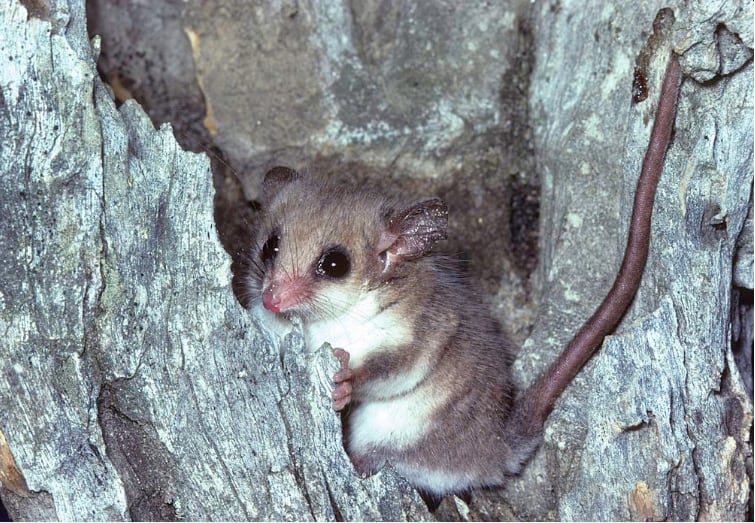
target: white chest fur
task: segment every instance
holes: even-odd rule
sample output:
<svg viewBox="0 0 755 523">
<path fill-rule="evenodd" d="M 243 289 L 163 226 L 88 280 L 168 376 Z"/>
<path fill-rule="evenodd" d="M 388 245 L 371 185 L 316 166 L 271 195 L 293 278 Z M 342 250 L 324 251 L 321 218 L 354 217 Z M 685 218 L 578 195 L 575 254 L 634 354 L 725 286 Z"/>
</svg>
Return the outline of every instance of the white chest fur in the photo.
<svg viewBox="0 0 755 523">
<path fill-rule="evenodd" d="M 317 348 L 327 341 L 333 348 L 345 349 L 350 355 L 350 367 L 358 367 L 367 355 L 374 351 L 407 343 L 411 338 L 411 329 L 397 316 L 397 312 L 392 308 L 382 309 L 374 291 L 366 294 L 345 311 L 330 318 L 304 324 L 304 334 L 309 349 Z M 326 297 L 334 303 L 342 303 L 341 298 L 335 292 Z"/>
</svg>

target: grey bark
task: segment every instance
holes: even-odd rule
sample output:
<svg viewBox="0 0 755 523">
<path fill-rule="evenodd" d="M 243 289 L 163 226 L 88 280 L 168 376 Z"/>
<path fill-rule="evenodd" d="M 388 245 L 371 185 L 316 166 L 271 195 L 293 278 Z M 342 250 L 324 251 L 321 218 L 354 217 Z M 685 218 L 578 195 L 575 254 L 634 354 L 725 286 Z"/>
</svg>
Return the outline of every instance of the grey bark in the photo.
<svg viewBox="0 0 755 523">
<path fill-rule="evenodd" d="M 516 365 L 518 380 L 526 384 L 552 359 L 600 299 L 619 264 L 636 179 L 650 130 L 663 66 L 671 48 L 681 54 L 685 74 L 675 132 L 656 200 L 651 255 L 638 298 L 621 326 L 563 396 L 547 425 L 544 444 L 532 464 L 503 491 L 477 494 L 469 516 L 554 519 L 745 519 L 751 480 L 752 391 L 745 389 L 730 348 L 733 283 L 752 290 L 751 207 L 753 159 L 752 95 L 752 3 L 729 1 L 716 10 L 704 3 L 671 5 L 676 20 L 653 25 L 662 2 L 627 9 L 596 2 L 537 3 L 527 15 L 510 6 L 512 18 L 496 26 L 501 35 L 517 27 L 517 16 L 531 16 L 534 60 L 527 112 L 506 112 L 502 86 L 516 56 L 510 48 L 500 61 L 479 59 L 473 75 L 442 64 L 464 61 L 457 45 L 438 48 L 438 67 L 421 69 L 435 87 L 417 93 L 407 88 L 420 59 L 423 39 L 460 41 L 482 48 L 494 37 L 472 31 L 473 23 L 502 12 L 411 17 L 421 33 L 385 21 L 400 18 L 400 4 L 325 7 L 303 3 L 294 14 L 325 43 L 309 49 L 296 33 L 282 33 L 287 44 L 258 77 L 246 75 L 245 94 L 256 102 L 250 114 L 232 113 L 205 83 L 227 149 L 249 134 L 255 141 L 233 157 L 237 164 L 260 165 L 276 155 L 295 160 L 324 147 L 344 159 L 448 176 L 466 153 L 470 165 L 481 165 L 485 140 L 514 119 L 519 130 L 532 126 L 537 171 L 542 179 L 540 256 L 533 286 L 540 308 Z M 23 2 L 0 0 L 0 203 L 3 219 L 0 223 L 0 331 L 0 496 L 16 519 L 431 519 L 413 489 L 389 470 L 367 479 L 357 478 L 341 446 L 339 422 L 326 399 L 334 364 L 326 349 L 305 353 L 298 331 L 279 342 L 241 308 L 231 292 L 229 264 L 213 222 L 213 190 L 207 157 L 181 151 L 167 126 L 156 130 L 138 105 L 130 101 L 118 108 L 95 72 L 97 45 L 88 43 L 82 2 Z M 222 122 L 256 123 L 267 107 L 279 112 L 278 125 L 231 132 Z M 299 69 L 294 86 L 259 86 L 256 82 L 281 82 L 292 62 L 316 67 L 315 75 Z M 630 104 L 633 69 L 647 77 L 648 99 Z M 386 77 L 395 107 L 375 96 L 369 75 Z M 433 119 L 461 114 L 476 124 L 439 130 Z M 311 93 L 310 106 L 266 101 L 265 96 L 295 96 Z M 357 43 L 328 38 L 341 20 Z M 381 62 L 394 44 L 400 49 L 398 70 Z M 362 150 L 333 137 L 371 136 Z M 277 23 L 279 12 L 273 7 L 259 15 L 266 24 Z M 372 97 L 343 100 L 337 93 L 372 93 Z M 326 81 L 334 63 L 343 86 Z M 338 136 L 329 133 L 333 122 L 350 131 Z M 365 99 L 374 110 L 352 114 Z M 410 134 L 394 132 L 419 121 Z M 516 165 L 530 166 L 526 153 Z"/>
<path fill-rule="evenodd" d="M 423 518 L 424 505 L 407 485 L 388 472 L 359 482 L 338 440 L 341 434 L 335 412 L 323 407 L 323 369 L 302 352 L 289 351 L 284 359 L 243 311 L 230 292 L 228 258 L 219 243 L 212 219 L 213 192 L 207 157 L 181 151 L 167 126 L 157 131 L 136 103 L 125 103 L 118 111 L 107 88 L 96 78 L 95 53 L 86 43 L 83 5 L 55 4 L 46 19 L 28 17 L 21 5 L 11 0 L 0 5 L 2 33 L 2 171 L 3 241 L 1 418 L 3 453 L 2 496 L 14 519 L 318 519 Z"/>
<path fill-rule="evenodd" d="M 591 6 L 564 2 L 556 13 L 542 4 L 537 15 L 538 46 L 531 95 L 539 169 L 543 177 L 541 261 L 537 275 L 544 299 L 536 326 L 527 343 L 518 364 L 525 381 L 553 355 L 591 311 L 592 298 L 606 289 L 621 259 L 631 200 L 651 126 L 658 88 L 669 50 L 680 53 L 687 77 L 681 89 L 674 140 L 667 154 L 655 204 L 650 256 L 638 297 L 615 336 L 609 337 L 572 386 L 548 422 L 542 453 L 509 492 L 527 506 L 524 517 L 572 519 L 745 519 L 750 495 L 751 460 L 752 390 L 745 390 L 730 349 L 730 317 L 732 261 L 751 201 L 752 173 L 752 4 L 731 2 L 716 6 L 700 3 L 673 6 L 673 15 L 655 17 L 662 3 L 636 10 L 593 2 Z M 629 104 L 632 73 L 635 68 L 647 75 L 648 100 Z M 578 55 L 560 43 L 575 40 L 583 47 Z M 594 17 L 578 16 L 585 9 L 593 11 Z M 627 26 L 646 29 L 627 32 Z M 724 476 L 729 487 L 720 489 Z"/>
<path fill-rule="evenodd" d="M 678 4 L 665 16 L 656 16 L 663 3 L 636 10 L 594 2 L 590 5 L 563 2 L 558 13 L 539 5 L 537 47 L 530 99 L 539 169 L 543 177 L 541 261 L 537 275 L 543 292 L 541 315 L 526 346 L 540 349 L 523 354 L 517 365 L 528 377 L 557 351 L 593 308 L 591 297 L 603 293 L 620 263 L 633 190 L 649 135 L 658 88 L 670 49 L 681 55 L 683 70 L 689 75 L 681 87 L 674 139 L 667 155 L 655 203 L 650 257 L 639 293 L 616 336 L 609 337 L 566 394 L 546 426 L 545 444 L 538 460 L 510 490 L 513 496 L 529 499 L 527 516 L 567 519 L 742 519 L 750 503 L 752 390 L 746 391 L 731 353 L 732 260 L 752 201 L 752 3 L 744 2 Z M 632 72 L 636 67 L 647 75 L 648 100 L 629 104 Z M 578 55 L 561 43 L 579 40 L 582 51 Z M 547 474 L 550 480 L 534 482 L 538 474 Z M 585 9 L 594 12 L 592 17 L 579 16 Z"/>
</svg>

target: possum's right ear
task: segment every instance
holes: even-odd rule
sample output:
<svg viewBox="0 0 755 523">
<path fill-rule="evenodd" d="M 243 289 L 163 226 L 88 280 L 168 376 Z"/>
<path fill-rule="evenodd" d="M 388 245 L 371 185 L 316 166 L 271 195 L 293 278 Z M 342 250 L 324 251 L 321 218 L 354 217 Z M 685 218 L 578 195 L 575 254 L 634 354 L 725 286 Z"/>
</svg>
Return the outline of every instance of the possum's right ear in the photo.
<svg viewBox="0 0 755 523">
<path fill-rule="evenodd" d="M 447 237 L 448 210 L 446 204 L 438 198 L 433 198 L 419 203 L 394 213 L 389 218 L 385 228 L 381 233 L 377 248 L 378 255 L 383 262 L 385 271 L 404 260 L 411 260 L 427 255 L 434 243 Z"/>
<path fill-rule="evenodd" d="M 277 166 L 270 169 L 265 175 L 262 188 L 263 192 L 263 197 L 265 201 L 269 201 L 276 196 L 283 187 L 293 181 L 301 178 L 301 175 L 296 170 L 283 166 Z"/>
</svg>

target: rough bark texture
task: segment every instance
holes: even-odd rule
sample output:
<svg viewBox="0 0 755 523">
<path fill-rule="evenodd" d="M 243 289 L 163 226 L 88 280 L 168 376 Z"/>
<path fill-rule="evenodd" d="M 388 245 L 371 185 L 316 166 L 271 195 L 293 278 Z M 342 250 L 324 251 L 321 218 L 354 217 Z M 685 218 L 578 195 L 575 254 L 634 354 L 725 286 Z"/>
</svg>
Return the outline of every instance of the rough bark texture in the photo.
<svg viewBox="0 0 755 523">
<path fill-rule="evenodd" d="M 624 322 L 568 390 L 547 423 L 544 446 L 527 469 L 504 490 L 476 494 L 472 508 L 442 504 L 440 517 L 570 519 L 746 519 L 751 506 L 752 381 L 743 380 L 735 356 L 751 377 L 752 331 L 753 18 L 751 2 L 672 4 L 645 2 L 628 8 L 597 2 L 513 2 L 464 11 L 442 3 L 360 2 L 271 5 L 251 11 L 225 0 L 204 14 L 201 2 L 153 2 L 147 7 L 166 16 L 153 30 L 171 34 L 137 48 L 139 58 L 157 56 L 174 66 L 129 72 L 158 86 L 117 83 L 142 94 L 154 119 L 176 119 L 193 137 L 211 135 L 237 168 L 249 168 L 241 181 L 252 198 L 260 166 L 319 156 L 328 166 L 358 165 L 361 172 L 395 180 L 406 173 L 407 187 L 440 190 L 457 211 L 456 232 L 467 246 L 486 286 L 517 331 L 532 320 L 523 304 L 527 263 L 501 257 L 500 249 L 517 242 L 509 228 L 517 208 L 505 178 L 515 173 L 521 185 L 537 174 L 542 182 L 539 260 L 531 285 L 539 311 L 516 365 L 520 384 L 531 382 L 598 303 L 619 264 L 636 180 L 649 135 L 665 60 L 672 49 L 679 53 L 685 74 L 673 138 L 656 200 L 650 256 L 640 292 Z M 335 363 L 326 348 L 307 354 L 297 331 L 279 342 L 241 308 L 230 290 L 229 257 L 221 246 L 212 216 L 239 211 L 213 208 L 214 191 L 207 157 L 180 150 L 168 126 L 157 129 L 134 101 L 118 106 L 94 69 L 99 45 L 88 42 L 83 1 L 0 1 L 0 332 L 0 497 L 15 519 L 431 519 L 417 493 L 389 470 L 367 479 L 357 478 L 341 446 L 339 421 L 326 399 Z M 132 2 L 111 3 L 118 16 L 90 0 L 99 17 L 145 31 L 157 17 L 129 18 Z M 196 71 L 187 72 L 189 60 L 149 51 L 169 41 L 181 49 L 180 29 L 189 33 Z M 648 98 L 632 103 L 632 78 L 644 79 Z M 201 113 L 193 103 L 203 97 L 208 104 L 205 130 L 192 127 Z M 501 226 L 505 239 L 485 243 Z"/>
<path fill-rule="evenodd" d="M 22 519 L 354 519 L 422 519 L 427 509 L 407 484 L 387 473 L 359 482 L 340 444 L 339 420 L 327 404 L 326 363 L 300 351 L 289 351 L 284 359 L 246 314 L 231 294 L 228 258 L 220 245 L 212 218 L 213 192 L 207 157 L 181 151 L 167 126 L 157 131 L 136 103 L 127 103 L 117 110 L 108 90 L 96 76 L 94 54 L 86 40 L 83 5 L 57 3 L 44 18 L 30 17 L 17 1 L 0 3 L 2 99 L 2 225 L 2 372 L 0 376 L 2 495 L 12 517 Z"/>
<path fill-rule="evenodd" d="M 609 337 L 569 390 L 549 420 L 543 450 L 521 479 L 508 488 L 516 506 L 527 506 L 521 517 L 572 519 L 739 519 L 748 516 L 751 468 L 752 390 L 745 389 L 731 352 L 732 261 L 751 201 L 752 173 L 752 3 L 686 4 L 659 13 L 667 4 L 655 1 L 633 10 L 596 2 L 561 2 L 557 11 L 542 3 L 535 11 L 537 42 L 530 100 L 542 187 L 541 259 L 537 274 L 542 306 L 535 327 L 518 362 L 523 382 L 549 361 L 594 308 L 595 298 L 605 292 L 621 260 L 632 195 L 648 139 L 663 71 L 670 49 L 682 55 L 682 68 L 689 76 L 682 85 L 673 141 L 668 151 L 655 203 L 650 257 L 639 293 L 616 336 Z M 633 70 L 646 78 L 648 99 L 632 104 Z M 580 42 L 577 52 L 564 42 Z"/>
</svg>

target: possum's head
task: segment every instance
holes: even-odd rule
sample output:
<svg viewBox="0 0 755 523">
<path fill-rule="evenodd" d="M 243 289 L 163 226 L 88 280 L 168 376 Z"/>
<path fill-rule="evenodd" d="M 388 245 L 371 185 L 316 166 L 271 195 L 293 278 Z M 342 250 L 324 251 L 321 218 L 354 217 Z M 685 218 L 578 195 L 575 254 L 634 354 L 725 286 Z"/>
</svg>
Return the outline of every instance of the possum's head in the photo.
<svg viewBox="0 0 755 523">
<path fill-rule="evenodd" d="M 438 199 L 426 200 L 414 205 L 402 206 L 391 199 L 373 192 L 348 190 L 331 181 L 319 180 L 284 167 L 275 167 L 266 174 L 263 186 L 263 220 L 252 253 L 255 270 L 251 278 L 265 308 L 277 314 L 312 319 L 332 318 L 347 310 L 365 294 L 406 275 L 416 260 L 426 255 L 435 242 L 446 237 L 447 213 L 445 203 Z"/>
</svg>

